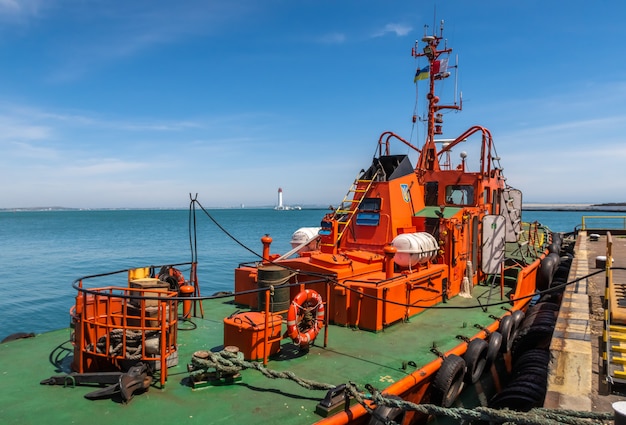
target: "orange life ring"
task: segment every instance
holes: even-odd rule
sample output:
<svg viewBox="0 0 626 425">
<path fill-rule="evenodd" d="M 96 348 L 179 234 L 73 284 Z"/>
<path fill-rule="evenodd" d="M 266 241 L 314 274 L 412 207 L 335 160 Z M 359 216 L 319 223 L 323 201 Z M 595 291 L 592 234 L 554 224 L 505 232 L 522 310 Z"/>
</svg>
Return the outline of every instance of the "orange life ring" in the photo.
<svg viewBox="0 0 626 425">
<path fill-rule="evenodd" d="M 315 290 L 306 289 L 298 294 L 293 300 L 289 308 L 287 315 L 287 330 L 288 336 L 292 339 L 294 343 L 302 347 L 308 346 L 317 336 L 324 323 L 325 310 L 322 298 Z M 309 312 L 316 309 L 315 319 L 309 329 L 303 331 L 299 329 L 298 317 L 303 315 L 305 311 Z"/>
</svg>

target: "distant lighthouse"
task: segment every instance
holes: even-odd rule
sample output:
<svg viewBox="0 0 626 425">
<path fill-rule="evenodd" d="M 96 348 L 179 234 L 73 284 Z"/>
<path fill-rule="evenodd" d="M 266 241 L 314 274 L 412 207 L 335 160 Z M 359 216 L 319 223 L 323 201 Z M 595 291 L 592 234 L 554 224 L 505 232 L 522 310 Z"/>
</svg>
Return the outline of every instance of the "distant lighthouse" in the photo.
<svg viewBox="0 0 626 425">
<path fill-rule="evenodd" d="M 282 188 L 279 187 L 278 190 L 278 204 L 276 209 L 282 210 L 283 208 L 284 210 L 283 201 L 283 193 Z"/>
<path fill-rule="evenodd" d="M 278 188 L 278 202 L 276 206 L 273 208 L 276 210 L 301 210 L 301 206 L 289 206 L 283 205 L 283 192 L 282 188 Z"/>
</svg>

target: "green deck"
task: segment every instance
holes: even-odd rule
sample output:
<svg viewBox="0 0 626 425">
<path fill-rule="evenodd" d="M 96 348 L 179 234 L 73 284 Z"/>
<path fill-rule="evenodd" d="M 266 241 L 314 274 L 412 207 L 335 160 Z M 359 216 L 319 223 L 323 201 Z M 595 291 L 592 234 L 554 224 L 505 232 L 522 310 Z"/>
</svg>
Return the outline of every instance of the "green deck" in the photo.
<svg viewBox="0 0 626 425">
<path fill-rule="evenodd" d="M 55 424 L 84 423 L 95 424 L 128 423 L 259 423 L 310 424 L 322 419 L 315 412 L 315 406 L 326 392 L 303 389 L 291 381 L 267 379 L 255 370 L 243 370 L 241 382 L 228 386 L 212 386 L 193 390 L 188 384 L 187 364 L 196 350 L 218 350 L 223 343 L 223 318 L 237 310 L 233 304 L 224 300 L 208 300 L 204 302 L 204 318 L 193 318 L 198 328 L 192 331 L 178 331 L 179 364 L 168 370 L 168 381 L 163 389 L 156 384 L 147 392 L 136 396 L 126 405 L 107 399 L 92 401 L 83 398 L 84 394 L 93 391 L 95 387 L 68 388 L 38 384 L 43 379 L 68 372 L 73 348 L 69 341 L 70 329 L 45 333 L 32 338 L 0 344 L 0 371 L 2 378 L 0 389 L 0 416 L 4 424 Z M 380 389 L 403 378 L 415 368 L 402 369 L 403 363 L 413 361 L 419 367 L 437 358 L 429 349 L 434 346 L 444 352 L 462 342 L 454 337 L 459 334 L 470 337 L 478 332 L 474 324 L 487 325 L 493 322 L 489 315 L 500 316 L 505 312 L 498 307 L 491 307 L 486 313 L 481 309 L 431 309 L 411 318 L 409 323 L 398 323 L 378 333 L 333 326 L 329 330 L 328 347 L 322 347 L 322 333 L 307 354 L 269 361 L 268 368 L 280 371 L 290 370 L 300 377 L 330 384 L 339 384 L 353 381 L 361 388 L 370 383 Z M 447 302 L 446 306 L 477 305 L 476 296 L 489 291 L 488 287 L 476 286 L 471 300 L 458 297 Z M 290 353 L 294 347 L 289 340 L 283 340 L 284 352 Z M 499 290 L 495 287 L 492 301 L 499 301 Z"/>
</svg>

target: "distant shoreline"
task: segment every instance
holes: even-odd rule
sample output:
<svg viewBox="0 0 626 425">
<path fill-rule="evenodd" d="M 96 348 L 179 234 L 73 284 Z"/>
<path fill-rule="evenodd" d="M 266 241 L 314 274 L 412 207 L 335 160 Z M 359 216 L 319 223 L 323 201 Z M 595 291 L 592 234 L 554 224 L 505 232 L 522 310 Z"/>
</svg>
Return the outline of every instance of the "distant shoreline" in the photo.
<svg viewBox="0 0 626 425">
<path fill-rule="evenodd" d="M 626 204 L 619 203 L 603 204 L 576 204 L 572 203 L 568 204 L 554 204 L 532 203 L 524 204 L 522 209 L 528 211 L 596 211 L 619 212 L 626 212 Z"/>
<path fill-rule="evenodd" d="M 0 212 L 61 212 L 66 211 L 70 212 L 81 211 L 161 211 L 184 210 L 187 210 L 187 207 L 133 207 L 126 208 L 122 207 L 114 208 L 83 208 L 61 207 L 26 207 L 24 208 L 0 208 Z M 211 210 L 251 210 L 268 209 L 275 210 L 275 206 L 252 206 L 243 208 L 241 207 L 230 207 L 210 206 L 205 208 Z M 302 206 L 300 210 L 328 210 L 328 207 L 320 206 Z M 291 208 L 289 209 L 279 210 L 281 211 L 297 211 L 299 209 Z"/>
<path fill-rule="evenodd" d="M 582 204 L 584 203 L 527 203 L 523 205 L 522 211 L 587 211 L 626 212 L 626 203 Z M 34 211 L 38 212 L 49 211 L 96 211 L 151 210 L 184 210 L 187 208 L 178 208 L 174 207 L 168 208 L 87 208 L 50 207 L 28 207 L 24 208 L 0 208 L 0 212 L 25 212 Z M 218 209 L 247 209 L 251 210 L 258 209 L 274 209 L 274 206 L 253 206 L 244 208 L 238 207 L 207 207 L 211 210 Z M 313 205 L 309 206 L 302 206 L 302 209 L 311 210 L 328 210 L 328 207 Z"/>
</svg>

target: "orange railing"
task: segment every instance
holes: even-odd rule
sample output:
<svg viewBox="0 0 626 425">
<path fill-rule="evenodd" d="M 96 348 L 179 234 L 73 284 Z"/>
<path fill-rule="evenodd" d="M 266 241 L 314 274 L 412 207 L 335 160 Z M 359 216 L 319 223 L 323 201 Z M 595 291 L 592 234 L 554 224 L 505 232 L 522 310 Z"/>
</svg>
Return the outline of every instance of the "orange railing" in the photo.
<svg viewBox="0 0 626 425">
<path fill-rule="evenodd" d="M 153 370 L 160 370 L 161 385 L 165 384 L 167 377 L 167 368 L 170 362 L 177 360 L 178 292 L 166 288 L 145 288 L 129 285 L 128 287 L 110 286 L 85 289 L 82 278 L 75 283 L 75 287 L 78 291 L 75 304 L 70 311 L 73 329 L 74 360 L 71 368 L 80 373 L 124 369 L 139 361 L 152 365 Z"/>
</svg>

